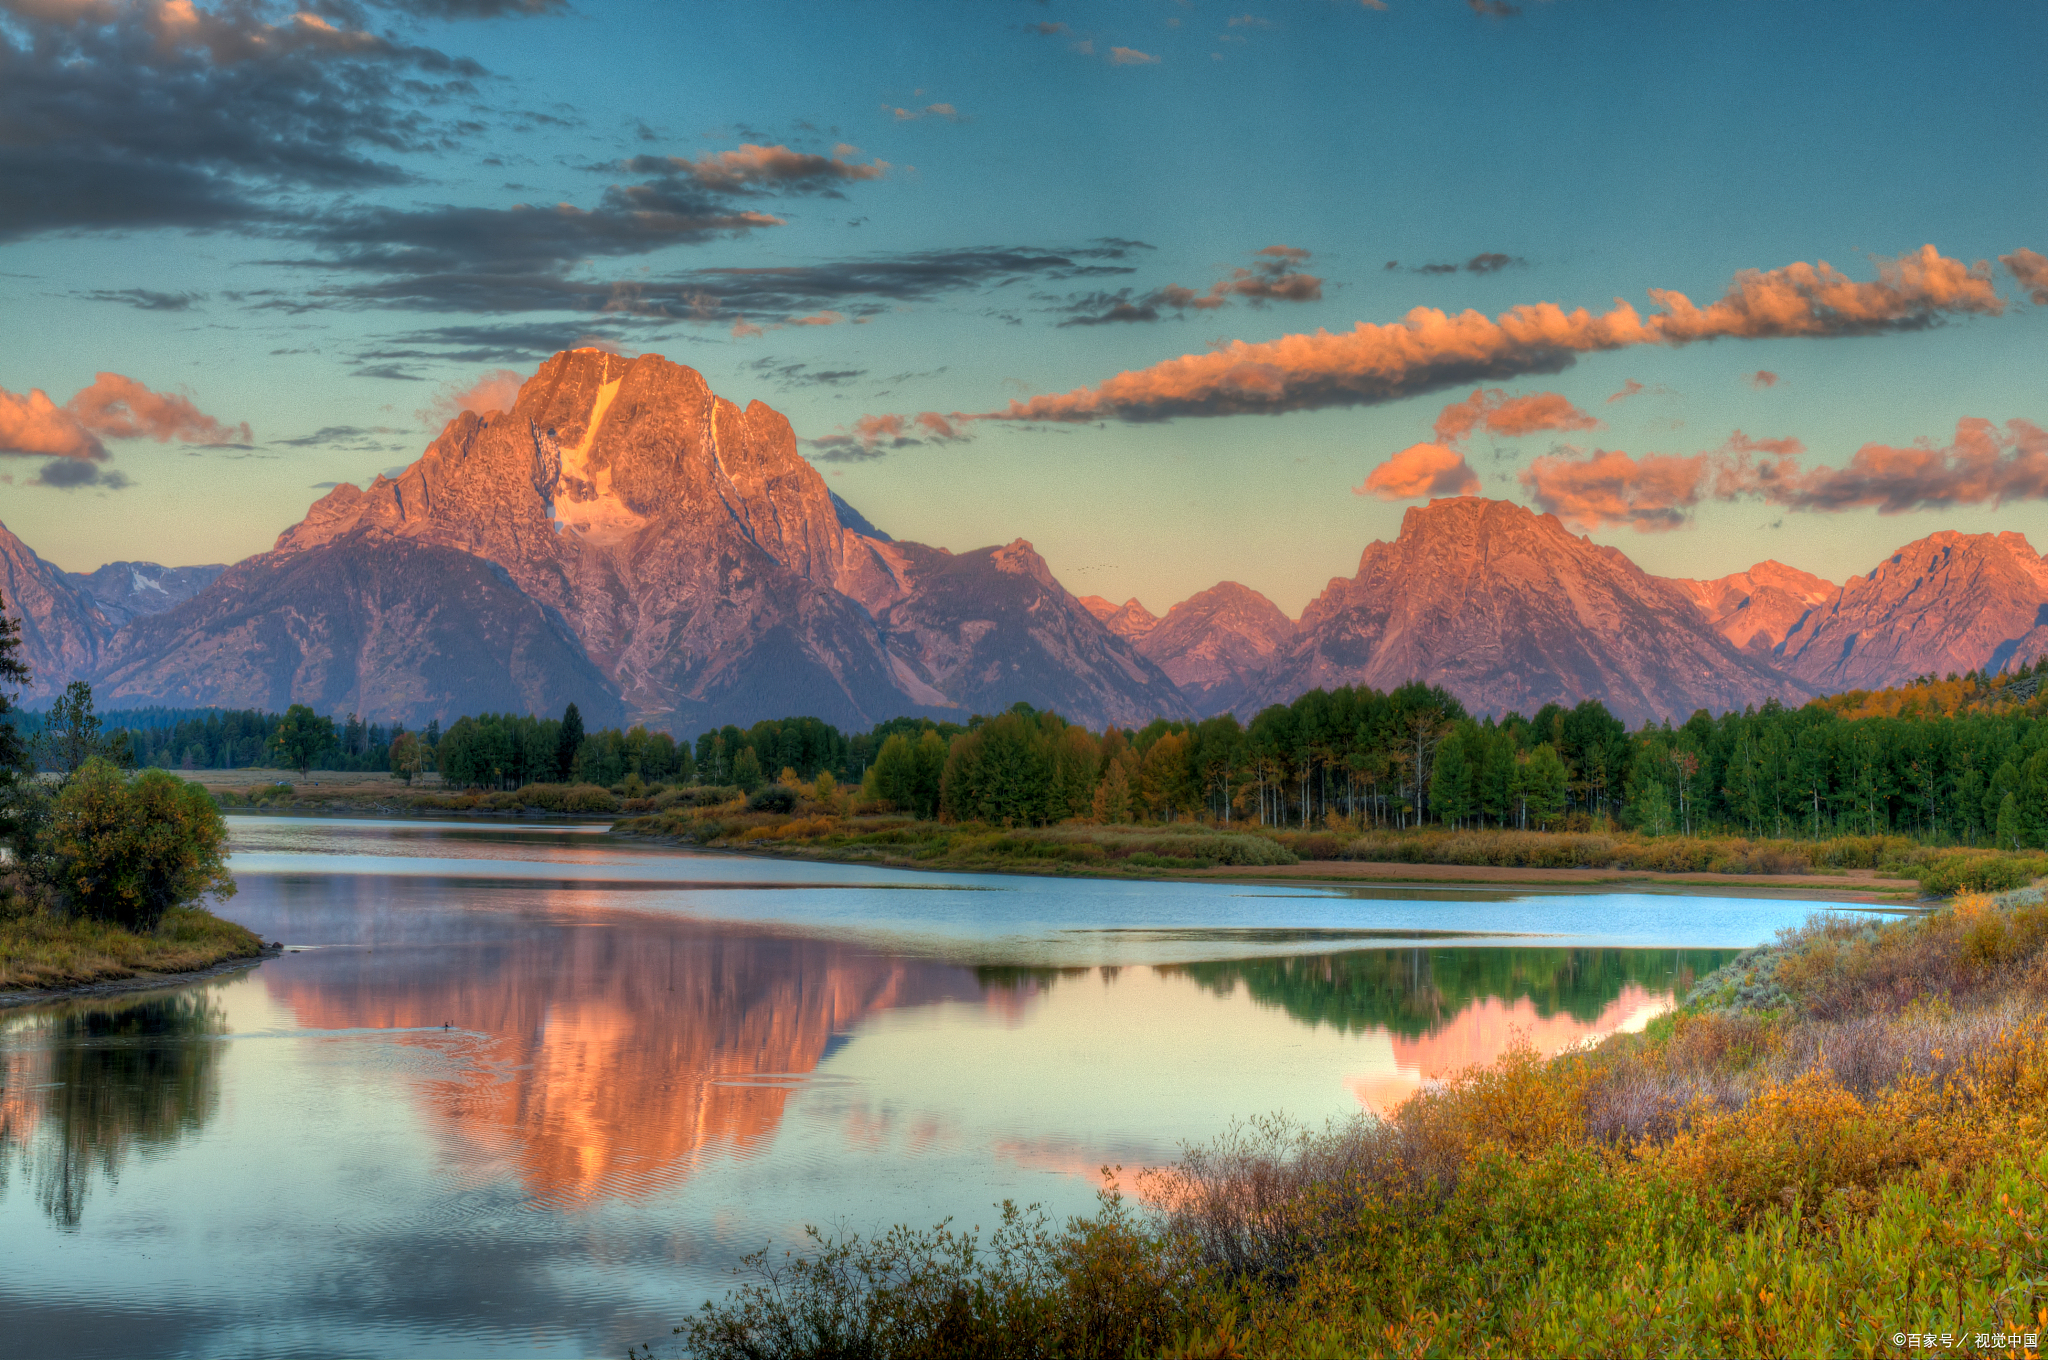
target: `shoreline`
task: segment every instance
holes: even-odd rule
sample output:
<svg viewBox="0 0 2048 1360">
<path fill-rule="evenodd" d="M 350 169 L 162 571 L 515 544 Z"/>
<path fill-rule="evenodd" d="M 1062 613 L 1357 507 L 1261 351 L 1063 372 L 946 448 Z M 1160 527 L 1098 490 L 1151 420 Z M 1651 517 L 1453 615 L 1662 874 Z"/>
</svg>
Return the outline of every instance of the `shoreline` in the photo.
<svg viewBox="0 0 2048 1360">
<path fill-rule="evenodd" d="M 0 1011 L 41 1004 L 119 995 L 123 993 L 176 988 L 245 969 L 252 969 L 286 952 L 281 946 L 265 945 L 258 954 L 227 959 L 206 968 L 178 973 L 138 973 L 129 977 L 77 984 L 68 987 L 0 990 Z"/>
<path fill-rule="evenodd" d="M 1457 889 L 1531 888 L 1671 891 L 1684 889 L 1705 890 L 1704 895 L 1737 895 L 1790 900 L 1812 900 L 1917 912 L 1934 906 L 1913 880 L 1881 878 L 1873 871 L 1823 875 L 1747 875 L 1588 868 L 1567 869 L 1448 865 L 1391 861 L 1310 860 L 1294 865 L 1245 866 L 1223 865 L 1197 869 L 1099 869 L 1067 863 L 936 865 L 870 855 L 839 855 L 809 847 L 779 850 L 758 843 L 745 847 L 700 844 L 671 835 L 613 831 L 615 839 L 752 858 L 847 864 L 937 874 L 949 873 L 1151 882 L 1219 882 L 1276 886 L 1344 887 L 1349 885 Z"/>
</svg>

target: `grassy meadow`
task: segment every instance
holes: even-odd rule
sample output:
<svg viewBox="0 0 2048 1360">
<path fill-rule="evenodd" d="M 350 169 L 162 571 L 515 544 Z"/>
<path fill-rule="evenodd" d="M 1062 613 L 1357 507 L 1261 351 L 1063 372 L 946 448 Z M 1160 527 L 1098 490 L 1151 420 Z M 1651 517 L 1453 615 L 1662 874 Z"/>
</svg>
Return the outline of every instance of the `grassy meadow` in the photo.
<svg viewBox="0 0 2048 1360">
<path fill-rule="evenodd" d="M 52 990 L 159 974 L 176 974 L 201 970 L 230 960 L 260 956 L 264 942 L 249 930 L 196 907 L 171 910 L 153 931 L 135 932 L 113 924 L 76 917 L 66 919 L 40 909 L 17 907 L 0 912 L 0 992 Z"/>
</svg>

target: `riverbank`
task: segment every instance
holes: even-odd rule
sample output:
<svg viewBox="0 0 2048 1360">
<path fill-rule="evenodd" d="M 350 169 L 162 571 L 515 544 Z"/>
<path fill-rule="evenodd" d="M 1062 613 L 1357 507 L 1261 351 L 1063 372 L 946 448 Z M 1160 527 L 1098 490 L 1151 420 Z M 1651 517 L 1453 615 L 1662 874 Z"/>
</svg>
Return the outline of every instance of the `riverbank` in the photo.
<svg viewBox="0 0 2048 1360">
<path fill-rule="evenodd" d="M 679 807 L 614 822 L 613 835 L 702 849 L 919 870 L 1251 883 L 1735 892 L 1760 896 L 1898 906 L 1925 899 L 1932 873 L 1960 858 L 2004 872 L 2008 862 L 1983 851 L 1931 850 L 1896 837 L 1802 847 L 1797 855 L 1780 842 L 1507 832 L 1358 833 L 1212 827 L 1188 823 L 1140 826 L 1069 825 L 1016 829 L 804 810 L 783 814 L 729 807 Z M 2015 875 L 2025 883 L 2036 868 L 2029 861 Z"/>
<path fill-rule="evenodd" d="M 1821 916 L 1697 983 L 1680 1008 L 1633 1033 L 1546 1062 L 1525 1047 L 1488 1066 L 1448 1074 L 1390 1114 L 1312 1130 L 1261 1119 L 1167 1167 L 1127 1174 L 1096 1215 L 1061 1226 L 1009 1210 L 991 1234 L 900 1227 L 883 1236 L 822 1235 L 795 1258 L 764 1250 L 733 1294 L 676 1329 L 699 1357 L 858 1353 L 965 1357 L 989 1351 L 1192 1357 L 1271 1355 L 1873 1355 L 1920 1349 L 2037 1357 L 2048 1322 L 2048 906 L 2032 891 L 1963 895 L 1939 911 L 1887 923 Z"/>
<path fill-rule="evenodd" d="M 247 929 L 199 908 L 170 911 L 157 931 L 141 935 L 114 926 L 86 920 L 63 920 L 38 912 L 0 918 L 0 1007 L 101 991 L 174 984 L 259 960 L 269 952 L 261 939 Z"/>
</svg>

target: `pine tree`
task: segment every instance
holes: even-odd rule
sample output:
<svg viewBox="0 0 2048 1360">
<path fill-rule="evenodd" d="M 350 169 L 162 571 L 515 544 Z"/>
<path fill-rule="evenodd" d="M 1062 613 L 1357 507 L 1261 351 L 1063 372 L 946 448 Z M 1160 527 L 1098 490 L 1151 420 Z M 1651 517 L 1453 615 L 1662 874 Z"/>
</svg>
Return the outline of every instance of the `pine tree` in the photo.
<svg viewBox="0 0 2048 1360">
<path fill-rule="evenodd" d="M 567 705 L 562 718 L 554 759 L 557 782 L 569 782 L 573 776 L 576 756 L 585 736 L 584 725 L 577 705 L 572 702 Z"/>
<path fill-rule="evenodd" d="M 2003 797 L 1999 805 L 1995 829 L 1995 838 L 1998 848 L 2005 850 L 2017 850 L 2023 838 L 2022 824 L 2015 794 L 2008 792 Z"/>
</svg>

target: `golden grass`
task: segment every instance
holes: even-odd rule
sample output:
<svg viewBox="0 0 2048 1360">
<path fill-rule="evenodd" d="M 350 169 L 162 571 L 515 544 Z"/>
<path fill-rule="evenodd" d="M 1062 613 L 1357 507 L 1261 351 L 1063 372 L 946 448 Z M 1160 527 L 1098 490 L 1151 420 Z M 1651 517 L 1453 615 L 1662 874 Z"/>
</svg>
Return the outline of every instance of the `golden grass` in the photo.
<svg viewBox="0 0 2048 1360">
<path fill-rule="evenodd" d="M 229 960 L 259 956 L 264 943 L 252 932 L 202 909 L 190 908 L 170 911 L 157 931 L 138 935 L 115 926 L 84 920 L 61 920 L 39 911 L 0 919 L 0 991 L 53 989 L 126 979 L 151 974 L 174 974 L 201 970 Z"/>
</svg>

